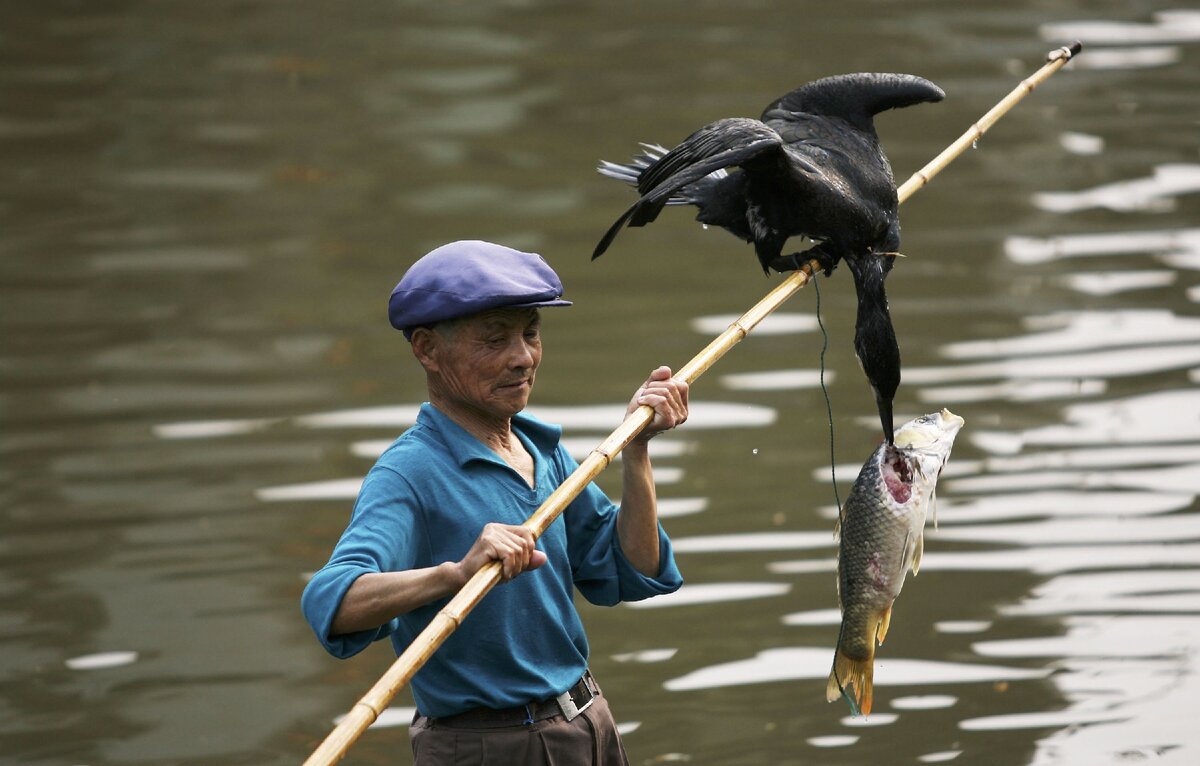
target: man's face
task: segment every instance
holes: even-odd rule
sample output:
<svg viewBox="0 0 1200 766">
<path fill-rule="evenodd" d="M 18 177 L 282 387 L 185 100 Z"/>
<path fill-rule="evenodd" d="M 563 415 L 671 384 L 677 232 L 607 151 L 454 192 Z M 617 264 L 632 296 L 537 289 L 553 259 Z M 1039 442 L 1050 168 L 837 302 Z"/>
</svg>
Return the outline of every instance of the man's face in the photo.
<svg viewBox="0 0 1200 766">
<path fill-rule="evenodd" d="M 439 337 L 436 355 L 437 373 L 446 396 L 463 406 L 478 410 L 490 416 L 509 418 L 524 409 L 527 404 L 542 353 L 539 312 L 535 309 L 497 309 L 441 325 L 433 330 Z"/>
</svg>

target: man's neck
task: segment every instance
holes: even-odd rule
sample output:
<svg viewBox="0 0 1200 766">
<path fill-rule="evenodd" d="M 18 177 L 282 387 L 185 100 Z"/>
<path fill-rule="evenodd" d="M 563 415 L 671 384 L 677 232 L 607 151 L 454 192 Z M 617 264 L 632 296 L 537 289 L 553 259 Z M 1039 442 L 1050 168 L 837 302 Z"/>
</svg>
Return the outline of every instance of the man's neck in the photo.
<svg viewBox="0 0 1200 766">
<path fill-rule="evenodd" d="M 534 459 L 512 429 L 510 418 L 494 418 L 469 408 L 455 407 L 451 404 L 431 395 L 431 404 L 436 408 L 494 452 L 521 476 L 531 488 L 535 483 L 535 468 Z"/>
<path fill-rule="evenodd" d="M 517 440 L 512 431 L 510 418 L 493 416 L 473 408 L 459 406 L 431 391 L 429 400 L 433 406 L 489 448 L 502 454 L 510 449 L 512 442 Z"/>
</svg>

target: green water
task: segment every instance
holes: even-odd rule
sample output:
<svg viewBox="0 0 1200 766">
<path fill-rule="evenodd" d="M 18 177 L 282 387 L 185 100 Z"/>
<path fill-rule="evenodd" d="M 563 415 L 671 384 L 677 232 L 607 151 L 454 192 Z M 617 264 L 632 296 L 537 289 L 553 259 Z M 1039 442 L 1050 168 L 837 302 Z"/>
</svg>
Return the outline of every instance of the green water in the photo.
<svg viewBox="0 0 1200 766">
<path fill-rule="evenodd" d="M 905 254 L 888 283 L 905 365 L 897 419 L 948 406 L 968 421 L 940 488 L 941 526 L 927 535 L 923 572 L 904 589 L 879 663 L 875 713 L 864 727 L 823 697 L 836 631 L 828 435 L 810 288 L 783 307 L 803 331 L 756 332 L 693 386 L 693 422 L 661 441 L 659 490 L 688 586 L 660 608 L 582 608 L 593 648 L 593 668 L 610 698 L 633 763 L 774 764 L 960 763 L 1017 764 L 1195 763 L 1200 609 L 1200 331 L 1200 149 L 1200 17 L 1182 3 L 724 3 L 361 3 L 330 5 L 221 0 L 205 3 L 8 3 L 0 37 L 0 764 L 298 764 L 392 660 L 386 643 L 344 663 L 325 656 L 299 614 L 298 595 L 339 534 L 375 442 L 392 439 L 424 392 L 419 369 L 385 318 L 386 296 L 409 262 L 447 240 L 479 237 L 541 252 L 560 273 L 575 307 L 545 313 L 546 354 L 534 396 L 586 450 L 618 423 L 620 404 L 655 365 L 681 366 L 716 333 L 696 320 L 745 311 L 779 280 L 762 277 L 750 247 L 671 208 L 652 226 L 623 233 L 602 260 L 588 261 L 596 240 L 633 197 L 593 171 L 599 159 L 625 161 L 643 141 L 672 144 L 717 117 L 757 115 L 770 100 L 816 77 L 851 71 L 910 71 L 944 87 L 947 100 L 880 116 L 877 129 L 901 180 L 932 158 L 1067 40 L 1082 36 L 1087 49 L 902 209 Z M 878 438 L 873 402 L 852 354 L 854 293 L 844 269 L 820 285 L 842 496 Z M 348 763 L 409 763 L 406 728 L 392 725 L 367 732 Z M 398 409 L 393 420 L 314 417 L 375 406 Z"/>
</svg>

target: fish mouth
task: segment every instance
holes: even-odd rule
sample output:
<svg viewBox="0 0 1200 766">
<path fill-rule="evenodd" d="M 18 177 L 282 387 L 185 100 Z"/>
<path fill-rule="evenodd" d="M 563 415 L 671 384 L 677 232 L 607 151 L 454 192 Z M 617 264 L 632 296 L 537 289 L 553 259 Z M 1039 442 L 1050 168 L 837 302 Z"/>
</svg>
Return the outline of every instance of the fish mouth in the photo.
<svg viewBox="0 0 1200 766">
<path fill-rule="evenodd" d="M 956 432 L 965 425 L 965 419 L 960 416 L 953 413 L 945 407 L 940 412 L 944 424 L 947 428 Z"/>
</svg>

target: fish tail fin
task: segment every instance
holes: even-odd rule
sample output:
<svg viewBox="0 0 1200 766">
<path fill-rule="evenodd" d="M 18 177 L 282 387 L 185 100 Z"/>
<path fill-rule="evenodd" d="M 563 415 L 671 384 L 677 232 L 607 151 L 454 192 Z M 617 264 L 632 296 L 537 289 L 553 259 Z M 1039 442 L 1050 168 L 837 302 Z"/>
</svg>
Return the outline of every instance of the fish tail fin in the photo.
<svg viewBox="0 0 1200 766">
<path fill-rule="evenodd" d="M 873 696 L 873 653 L 865 659 L 855 659 L 845 655 L 839 647 L 835 654 L 833 665 L 827 684 L 827 701 L 831 702 L 844 697 L 850 706 L 852 715 L 858 715 L 860 711 L 865 716 L 871 712 Z"/>
</svg>

